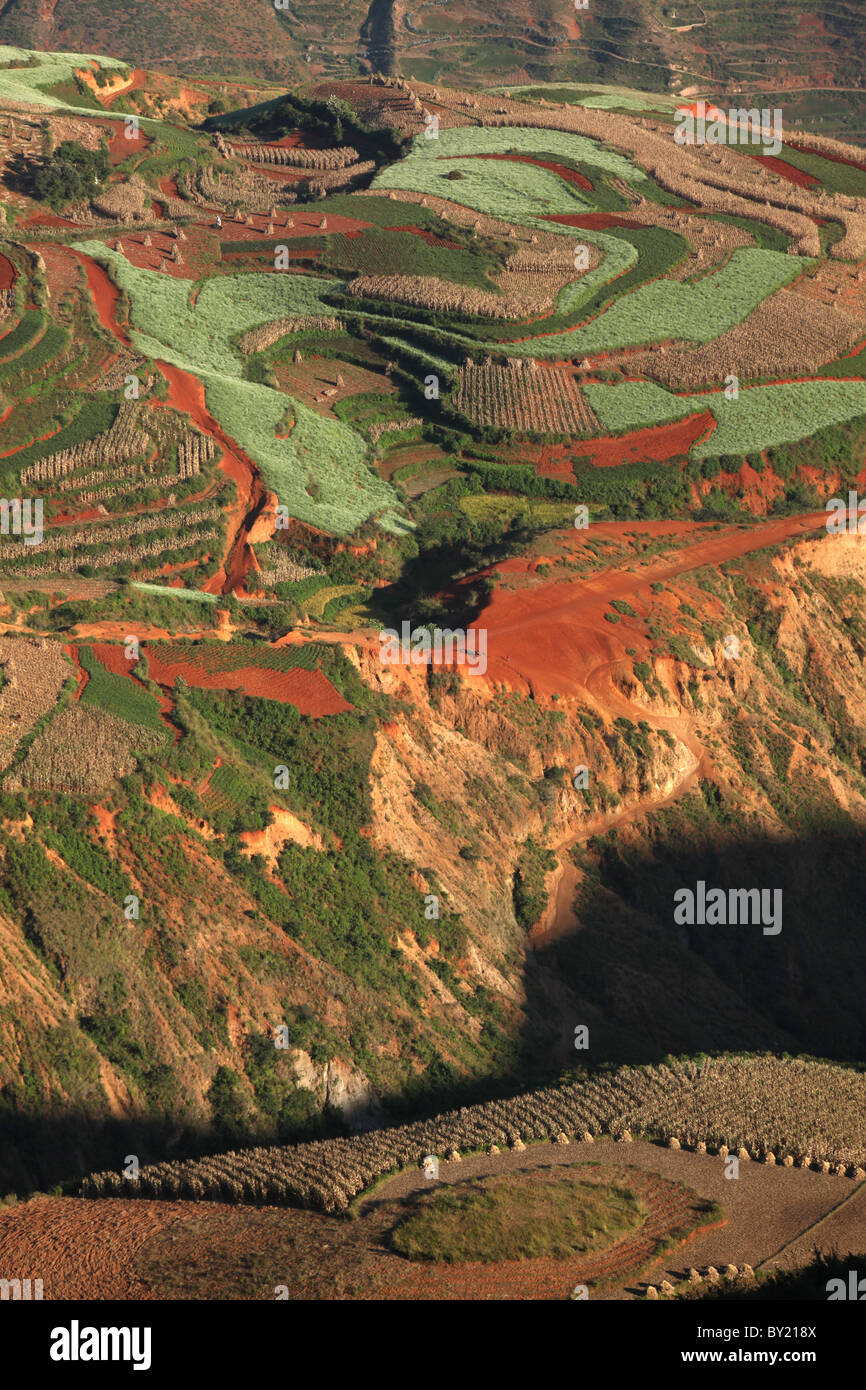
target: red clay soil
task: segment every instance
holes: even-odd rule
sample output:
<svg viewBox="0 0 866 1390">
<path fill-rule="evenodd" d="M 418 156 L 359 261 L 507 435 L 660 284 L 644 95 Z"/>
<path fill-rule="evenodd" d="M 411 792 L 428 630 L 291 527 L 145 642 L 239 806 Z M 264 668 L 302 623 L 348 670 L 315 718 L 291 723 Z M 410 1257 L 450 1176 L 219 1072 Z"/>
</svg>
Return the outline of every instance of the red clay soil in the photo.
<svg viewBox="0 0 866 1390">
<path fill-rule="evenodd" d="M 147 80 L 147 73 L 141 69 L 135 69 L 128 84 L 118 88 L 103 99 L 102 104 L 107 107 L 111 106 L 118 96 L 143 88 L 146 84 Z"/>
<path fill-rule="evenodd" d="M 91 258 L 79 252 L 71 252 L 84 265 L 87 282 L 98 316 L 103 327 L 112 334 L 125 346 L 130 346 L 125 328 L 117 322 L 116 315 L 120 294 L 118 288 L 114 285 L 104 268 Z"/>
<path fill-rule="evenodd" d="M 78 684 L 73 697 L 74 701 L 78 702 L 89 680 L 89 674 L 80 664 L 79 654 L 77 646 L 70 644 L 63 647 L 64 651 L 71 659 L 75 667 Z"/>
<path fill-rule="evenodd" d="M 866 171 L 866 159 L 860 161 L 835 154 L 831 154 L 824 150 L 814 150 L 794 140 L 783 142 L 799 152 L 816 155 L 831 162 L 846 165 Z"/>
<path fill-rule="evenodd" d="M 48 529 L 99 520 L 104 516 L 97 508 L 87 507 L 77 511 L 68 511 L 62 510 L 51 517 L 47 524 Z M 138 508 L 134 510 L 143 510 Z"/>
<path fill-rule="evenodd" d="M 16 225 L 20 228 L 25 228 L 42 226 L 47 227 L 61 227 L 81 231 L 81 224 L 52 213 L 44 212 L 33 212 L 22 222 Z"/>
<path fill-rule="evenodd" d="M 574 447 L 591 458 L 594 466 L 605 467 L 640 461 L 664 461 L 687 454 L 691 447 L 715 428 L 715 416 L 708 410 L 681 420 L 642 429 L 618 436 L 604 437 L 584 442 L 577 442 Z"/>
<path fill-rule="evenodd" d="M 543 219 L 566 226 L 572 226 L 588 230 L 599 230 L 610 227 L 619 227 L 640 228 L 648 225 L 628 215 L 602 212 L 580 214 L 559 214 L 545 215 Z"/>
<path fill-rule="evenodd" d="M 105 643 L 93 643 L 92 647 L 93 653 L 98 662 L 114 675 L 129 679 L 142 689 L 148 690 L 146 684 L 135 676 L 132 669 L 136 663 L 126 657 L 124 646 Z M 180 742 L 181 732 L 171 719 L 174 707 L 170 699 L 165 696 L 159 696 L 160 718 L 165 727 L 170 730 L 174 745 Z"/>
<path fill-rule="evenodd" d="M 593 465 L 599 467 L 617 466 L 626 463 L 653 461 L 663 462 L 684 456 L 695 443 L 707 435 L 715 426 L 715 419 L 709 410 L 683 420 L 641 429 L 617 436 L 608 436 L 587 440 L 576 440 L 569 444 L 536 444 L 524 442 L 514 446 L 511 451 L 501 451 L 499 458 L 505 464 L 531 464 L 539 475 L 574 482 L 573 459 L 579 457 L 590 459 Z"/>
<path fill-rule="evenodd" d="M 0 452 L 0 458 L 4 458 L 9 457 L 37 443 L 44 442 L 60 432 L 65 427 L 61 424 L 54 429 L 37 438 L 15 446 L 12 449 Z M 14 409 L 18 402 L 14 402 L 7 413 L 7 416 Z"/>
<path fill-rule="evenodd" d="M 475 159 L 485 159 L 524 163 L 543 168 L 555 173 L 565 181 L 575 185 L 585 191 L 594 191 L 594 185 L 583 175 L 554 161 L 540 159 L 526 155 L 503 153 L 486 153 L 458 156 L 456 158 Z"/>
<path fill-rule="evenodd" d="M 352 709 L 320 670 L 308 671 L 298 668 L 283 672 L 250 666 L 233 671 L 210 672 L 187 661 L 166 659 L 148 650 L 147 655 L 151 677 L 161 685 L 172 687 L 179 676 L 193 687 L 210 690 L 237 690 L 244 694 L 295 705 L 302 714 L 319 717 L 348 711 Z"/>
<path fill-rule="evenodd" d="M 142 1287 L 131 1271 L 136 1251 L 153 1235 L 189 1213 L 189 1204 L 134 1202 L 117 1199 L 96 1202 L 85 1199 L 54 1199 L 42 1197 L 19 1203 L 0 1213 L 0 1265 L 5 1269 L 34 1271 L 30 1277 L 42 1277 L 45 1299 L 71 1298 L 122 1299 L 161 1296 Z M 87 1230 L 87 1240 L 82 1244 L 83 1231 Z"/>
<path fill-rule="evenodd" d="M 181 199 L 181 195 L 176 178 L 173 174 L 168 176 L 162 176 L 157 179 L 157 183 L 160 190 L 165 196 Z"/>
<path fill-rule="evenodd" d="M 627 646 L 647 649 L 648 642 L 633 620 L 616 626 L 607 623 L 604 616 L 613 598 L 649 600 L 651 583 L 670 580 L 705 565 L 718 566 L 729 560 L 826 526 L 825 511 L 771 521 L 745 529 L 730 527 L 707 534 L 706 528 L 689 522 L 676 524 L 673 534 L 694 534 L 695 540 L 668 558 L 656 559 L 635 573 L 610 569 L 581 580 L 566 580 L 510 590 L 497 587 L 473 628 L 487 630 L 487 673 L 468 677 L 531 693 L 533 697 L 559 695 L 587 696 L 594 671 L 609 672 L 613 663 L 623 657 Z M 539 561 L 513 557 L 495 566 L 500 575 L 527 575 Z M 636 523 L 604 523 L 614 536 Z M 640 522 L 641 530 L 653 531 L 653 523 Z M 598 523 L 593 529 L 593 536 L 601 535 Z M 579 543 L 580 532 L 573 532 L 574 543 Z M 672 533 L 669 524 L 663 523 L 666 533 Z"/>
<path fill-rule="evenodd" d="M 132 675 L 132 667 L 136 664 L 126 657 L 124 645 L 104 643 L 95 643 L 92 648 L 95 657 L 103 667 L 114 675 L 128 677 Z"/>
<path fill-rule="evenodd" d="M 204 588 L 207 593 L 243 592 L 247 573 L 256 566 L 248 538 L 267 503 L 267 495 L 258 466 L 225 433 L 206 408 L 204 388 L 190 373 L 164 362 L 157 363 L 169 383 L 168 404 L 179 411 L 188 413 L 203 432 L 211 436 L 224 449 L 219 468 L 237 485 L 237 500 L 229 511 L 227 548 L 220 569 L 208 581 Z"/>
<path fill-rule="evenodd" d="M 9 289 L 14 285 L 17 273 L 13 264 L 4 256 L 0 254 L 0 290 Z"/>
<path fill-rule="evenodd" d="M 133 154 L 143 155 L 145 151 L 153 142 L 151 137 L 146 135 L 140 127 L 133 135 L 127 136 L 125 121 L 116 118 L 112 120 L 103 120 L 95 122 L 105 134 L 109 144 L 109 163 L 112 168 L 122 163 Z"/>
<path fill-rule="evenodd" d="M 772 156 L 750 155 L 750 157 L 769 170 L 779 175 L 795 185 L 806 188 L 820 187 L 820 180 L 779 158 Z"/>
</svg>

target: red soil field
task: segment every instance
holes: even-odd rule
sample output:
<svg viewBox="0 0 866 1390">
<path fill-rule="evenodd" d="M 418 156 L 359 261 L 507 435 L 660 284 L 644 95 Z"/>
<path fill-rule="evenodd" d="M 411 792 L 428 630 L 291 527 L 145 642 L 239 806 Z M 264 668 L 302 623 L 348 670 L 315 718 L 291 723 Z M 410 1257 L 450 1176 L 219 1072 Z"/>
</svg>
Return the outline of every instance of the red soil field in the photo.
<svg viewBox="0 0 866 1390">
<path fill-rule="evenodd" d="M 604 467 L 639 461 L 664 461 L 687 453 L 694 443 L 715 427 L 715 418 L 709 410 L 682 420 L 646 428 L 615 437 L 606 437 L 579 443 L 573 446 L 591 457 L 595 466 Z"/>
<path fill-rule="evenodd" d="M 23 228 L 39 226 L 71 228 L 75 230 L 81 230 L 81 225 L 70 220 L 48 212 L 33 212 L 22 222 L 18 225 Z"/>
<path fill-rule="evenodd" d="M 71 659 L 75 668 L 78 684 L 75 692 L 73 698 L 75 702 L 79 701 L 83 691 L 89 679 L 89 675 L 85 669 L 81 666 L 77 647 L 71 644 L 64 646 L 64 651 Z"/>
<path fill-rule="evenodd" d="M 63 429 L 63 425 L 61 424 L 51 431 L 35 439 L 19 444 L 8 450 L 0 452 L 0 458 L 9 457 L 22 450 L 29 447 L 38 442 L 44 442 Z M 19 402 L 13 402 L 4 418 L 5 420 Z"/>
<path fill-rule="evenodd" d="M 151 677 L 161 685 L 172 687 L 179 676 L 196 688 L 211 690 L 237 690 L 244 694 L 295 705 L 303 714 L 319 717 L 348 711 L 352 709 L 320 670 L 307 671 L 297 668 L 282 672 L 261 667 L 247 666 L 234 671 L 210 672 L 183 660 L 166 660 L 148 651 L 147 655 Z"/>
<path fill-rule="evenodd" d="M 693 444 L 716 426 L 712 412 L 706 411 L 683 420 L 633 431 L 627 434 L 575 441 L 569 445 L 521 443 L 500 451 L 498 458 L 505 464 L 531 464 L 541 476 L 554 477 L 575 482 L 571 462 L 574 457 L 589 458 L 596 467 L 609 467 L 635 462 L 656 461 L 663 462 L 686 454 Z"/>
<path fill-rule="evenodd" d="M 750 155 L 751 158 L 769 170 L 779 175 L 795 185 L 806 188 L 820 187 L 820 181 L 813 176 L 808 174 L 783 160 L 773 156 Z"/>
<path fill-rule="evenodd" d="M 489 603 L 472 627 L 487 631 L 488 660 L 486 674 L 470 678 L 529 692 L 534 698 L 558 695 L 587 697 L 594 676 L 609 674 L 612 663 L 623 657 L 627 646 L 647 651 L 647 641 L 633 620 L 620 626 L 606 623 L 604 616 L 613 598 L 630 599 L 634 604 L 649 597 L 651 582 L 671 580 L 705 565 L 717 566 L 729 560 L 826 526 L 825 511 L 771 521 L 746 529 L 731 527 L 711 532 L 697 523 L 605 523 L 605 531 L 615 536 L 630 528 L 652 533 L 660 526 L 666 534 L 694 535 L 694 540 L 670 556 L 651 561 L 637 572 L 609 569 L 580 580 L 556 580 L 529 588 L 494 589 Z M 521 576 L 533 572 L 539 561 L 513 557 L 496 565 L 499 575 Z M 603 534 L 600 523 L 593 526 L 593 537 Z M 572 544 L 579 544 L 580 532 L 574 532 Z"/>
<path fill-rule="evenodd" d="M 12 263 L 4 256 L 0 254 L 0 290 L 11 288 L 14 284 L 16 277 L 16 270 Z"/>
<path fill-rule="evenodd" d="M 143 88 L 146 84 L 147 80 L 147 73 L 141 69 L 135 69 L 128 84 L 115 90 L 103 99 L 103 106 L 110 107 L 119 95 Z"/>
<path fill-rule="evenodd" d="M 93 647 L 94 657 L 112 674 L 125 677 L 130 677 L 135 663 L 126 657 L 124 645 L 104 643 L 95 643 Z"/>
<path fill-rule="evenodd" d="M 96 262 L 81 253 L 71 252 L 84 264 L 87 283 L 101 324 L 125 346 L 130 346 L 126 333 L 116 320 L 116 313 L 120 292 L 110 279 L 106 271 Z"/>
<path fill-rule="evenodd" d="M 93 521 L 101 519 L 102 514 L 95 508 L 85 508 L 79 511 L 60 511 L 48 521 L 47 526 L 49 528 Z"/>
<path fill-rule="evenodd" d="M 147 689 L 147 685 L 132 673 L 136 663 L 125 656 L 125 646 L 103 643 L 93 643 L 92 647 L 93 653 L 98 662 L 114 675 L 130 679 L 142 689 Z M 171 732 L 174 745 L 180 742 L 181 732 L 171 721 L 170 716 L 174 708 L 171 701 L 164 695 L 158 697 L 161 723 Z M 75 698 L 80 697 L 82 686 Z"/>
<path fill-rule="evenodd" d="M 159 366 L 169 384 L 168 405 L 189 414 L 202 431 L 214 438 L 224 451 L 219 467 L 237 486 L 237 501 L 230 511 L 228 528 L 229 548 L 220 570 L 207 583 L 205 591 L 211 593 L 242 591 L 246 576 L 255 563 L 248 539 L 249 534 L 265 507 L 267 499 L 259 468 L 225 433 L 207 409 L 203 386 L 191 374 L 161 361 Z"/>
<path fill-rule="evenodd" d="M 545 215 L 544 219 L 566 226 L 573 226 L 589 230 L 594 229 L 602 230 L 608 227 L 620 226 L 636 228 L 647 226 L 629 215 L 600 212 L 580 214 L 557 214 Z"/>
</svg>

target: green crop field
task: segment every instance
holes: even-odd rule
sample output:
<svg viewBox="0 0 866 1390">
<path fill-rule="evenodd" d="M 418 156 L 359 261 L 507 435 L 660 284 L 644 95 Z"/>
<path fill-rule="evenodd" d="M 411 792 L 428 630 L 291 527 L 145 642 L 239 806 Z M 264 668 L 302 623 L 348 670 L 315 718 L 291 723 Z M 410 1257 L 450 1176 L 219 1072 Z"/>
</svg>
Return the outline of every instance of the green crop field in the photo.
<svg viewBox="0 0 866 1390">
<path fill-rule="evenodd" d="M 58 84 L 71 81 L 76 71 L 88 68 L 93 62 L 106 71 L 128 72 L 129 64 L 116 59 L 99 55 L 70 52 L 43 53 L 39 51 L 0 45 L 0 101 L 18 102 L 60 109 L 74 109 L 47 90 Z M 30 63 L 37 65 L 16 68 L 8 67 L 12 63 Z"/>
<path fill-rule="evenodd" d="M 163 662 L 194 666 L 209 674 L 223 673 L 252 667 L 283 672 L 295 669 L 314 670 L 321 664 L 321 648 L 315 644 L 272 648 L 267 643 L 236 639 L 230 642 L 200 641 L 148 642 L 146 651 Z"/>
<path fill-rule="evenodd" d="M 317 259 L 324 269 L 341 274 L 420 275 L 431 276 L 495 293 L 498 287 L 489 279 L 487 272 L 498 268 L 499 263 L 492 257 L 463 248 L 433 245 L 413 233 L 394 230 L 377 229 L 350 237 L 338 235 L 318 243 L 320 250 Z M 293 248 L 307 243 L 307 238 L 299 238 L 292 242 Z"/>
<path fill-rule="evenodd" d="M 257 274 L 223 277 L 205 282 L 194 308 L 189 307 L 189 282 L 132 267 L 121 254 L 91 240 L 78 247 L 103 264 L 110 264 L 120 286 L 130 295 L 134 344 L 144 353 L 192 372 L 204 383 L 208 408 L 226 431 L 261 467 L 269 485 L 291 516 L 339 534 L 349 533 L 368 517 L 377 516 L 385 528 L 399 531 L 407 528 L 396 492 L 366 467 L 364 441 L 348 427 L 293 400 L 296 424 L 287 439 L 275 437 L 286 412 L 286 394 L 242 379 L 242 360 L 231 341 L 241 331 L 283 316 L 333 313 L 320 296 L 340 282 L 295 275 Z"/>
<path fill-rule="evenodd" d="M 28 309 L 21 317 L 17 324 L 0 339 L 0 360 L 7 360 L 30 344 L 34 343 L 46 322 L 45 316 L 38 310 Z"/>
<path fill-rule="evenodd" d="M 9 361 L 0 363 L 0 382 L 14 382 L 15 378 L 25 373 L 38 371 L 42 367 L 47 366 L 64 352 L 71 342 L 71 334 L 69 329 L 49 319 L 45 332 L 19 356 Z"/>
<path fill-rule="evenodd" d="M 538 225 L 538 219 L 553 214 L 596 210 L 591 191 L 578 190 L 551 171 L 530 164 L 494 159 L 472 159 L 477 155 L 517 153 L 537 157 L 561 156 L 573 164 L 591 164 L 636 185 L 646 181 L 645 173 L 623 156 L 604 149 L 598 142 L 570 133 L 523 127 L 493 128 L 460 127 L 441 129 L 438 140 L 415 136 L 409 156 L 379 171 L 373 183 L 373 189 L 400 189 L 448 198 L 464 206 L 523 225 Z M 544 223 L 545 229 L 574 231 Z"/>
<path fill-rule="evenodd" d="M 131 585 L 135 589 L 158 596 L 207 604 L 215 604 L 219 601 L 218 596 L 196 590 L 174 588 L 168 585 L 162 585 L 141 581 L 136 581 Z"/>
<path fill-rule="evenodd" d="M 167 732 L 161 721 L 158 701 L 149 691 L 128 677 L 117 675 L 105 668 L 98 660 L 89 646 L 81 646 L 79 650 L 79 659 L 82 667 L 88 674 L 88 679 L 81 696 L 81 705 L 90 705 L 118 716 L 132 724 L 145 726 L 163 734 Z"/>
<path fill-rule="evenodd" d="M 531 349 L 558 347 L 558 355 L 582 354 L 670 340 L 704 343 L 713 340 L 743 320 L 763 299 L 812 265 L 813 261 L 757 248 L 744 248 L 734 251 L 728 263 L 695 283 L 659 279 L 620 299 L 590 324 L 550 339 L 543 335 L 532 340 Z"/>
<path fill-rule="evenodd" d="M 675 420 L 710 409 L 718 424 L 709 436 L 691 450 L 692 457 L 702 458 L 728 454 L 748 454 L 776 445 L 807 438 L 826 426 L 844 423 L 866 412 L 866 381 L 823 381 L 773 385 L 741 389 L 737 400 L 727 400 L 722 392 L 677 396 L 652 383 L 627 383 L 615 386 L 587 385 L 584 391 L 603 428 L 619 433 Z"/>
</svg>

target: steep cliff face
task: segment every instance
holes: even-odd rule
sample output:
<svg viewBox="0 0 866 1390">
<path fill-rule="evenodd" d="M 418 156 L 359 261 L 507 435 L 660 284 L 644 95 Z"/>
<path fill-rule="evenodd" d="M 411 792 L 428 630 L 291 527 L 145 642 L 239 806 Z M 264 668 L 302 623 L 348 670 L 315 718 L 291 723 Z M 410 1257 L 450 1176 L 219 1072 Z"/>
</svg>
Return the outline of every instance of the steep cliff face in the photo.
<svg viewBox="0 0 866 1390">
<path fill-rule="evenodd" d="M 238 756 L 230 731 L 256 704 L 217 694 L 199 699 L 169 778 L 150 762 L 97 803 L 25 794 L 3 797 L 0 1006 L 0 1168 L 7 1186 L 46 1182 L 115 1159 L 120 1146 L 150 1159 L 256 1135 L 269 1140 L 369 1124 L 402 1110 L 551 1077 L 573 1062 L 644 1061 L 694 1049 L 785 1047 L 844 1057 L 863 1054 L 862 988 L 866 954 L 858 886 L 866 797 L 866 625 L 862 616 L 866 558 L 860 536 L 823 536 L 694 570 L 683 561 L 669 582 L 646 582 L 638 565 L 618 567 L 636 586 L 616 620 L 581 636 L 587 671 L 563 693 L 527 695 L 521 673 L 457 679 L 380 662 L 375 647 L 345 647 L 369 711 L 335 717 L 311 736 L 312 793 L 264 831 L 212 828 L 198 762 Z M 782 932 L 765 935 L 761 923 L 712 927 L 674 921 L 674 893 L 703 879 L 709 887 L 784 890 Z M 533 639 L 544 648 L 547 624 L 562 617 L 561 555 L 506 582 L 525 585 Z M 585 584 L 604 604 L 605 571 L 597 568 Z M 141 901 L 138 920 L 123 913 L 128 891 Z M 588 1028 L 588 1048 L 574 1049 L 578 1027 Z"/>
</svg>

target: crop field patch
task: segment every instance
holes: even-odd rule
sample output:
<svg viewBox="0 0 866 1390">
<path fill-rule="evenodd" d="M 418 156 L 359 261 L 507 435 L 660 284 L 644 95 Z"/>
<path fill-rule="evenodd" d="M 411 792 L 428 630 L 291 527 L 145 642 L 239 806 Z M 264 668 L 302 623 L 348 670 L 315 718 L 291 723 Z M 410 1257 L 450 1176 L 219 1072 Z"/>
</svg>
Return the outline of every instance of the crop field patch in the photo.
<svg viewBox="0 0 866 1390">
<path fill-rule="evenodd" d="M 476 424 L 504 427 L 522 432 L 538 431 L 557 434 L 588 435 L 597 432 L 598 423 L 584 394 L 571 377 L 554 369 L 540 369 L 528 362 L 521 366 L 473 366 L 461 368 L 455 407 Z"/>
<path fill-rule="evenodd" d="M 852 420 L 866 412 L 866 382 L 850 381 L 805 382 L 741 388 L 738 400 L 727 400 L 721 391 L 679 397 L 650 382 L 637 382 L 614 386 L 588 384 L 584 389 L 591 406 L 605 429 L 623 433 L 709 411 L 715 416 L 716 427 L 706 439 L 692 445 L 691 455 L 697 459 L 725 454 L 744 454 L 809 437 L 819 429 Z"/>
<path fill-rule="evenodd" d="M 705 343 L 717 338 L 742 320 L 765 298 L 808 268 L 812 263 L 758 248 L 744 248 L 734 251 L 728 264 L 693 284 L 661 279 L 642 286 L 620 299 L 586 326 L 558 336 L 563 354 L 600 352 L 630 346 L 677 340 Z M 544 334 L 536 341 L 545 346 Z"/>
<path fill-rule="evenodd" d="M 166 730 L 161 722 L 158 701 L 148 690 L 131 678 L 134 663 L 127 661 L 121 648 L 109 648 L 110 656 L 105 657 L 105 648 L 82 645 L 78 650 L 81 667 L 89 674 L 79 701 L 85 706 L 91 706 L 121 718 L 132 724 L 154 729 L 164 736 Z M 118 652 L 127 669 L 119 668 L 116 661 L 111 659 Z"/>
<path fill-rule="evenodd" d="M 93 241 L 79 245 L 79 249 L 112 266 L 121 287 L 131 295 L 135 345 L 144 353 L 194 373 L 204 382 L 207 406 L 226 432 L 260 465 L 270 486 L 291 516 L 344 535 L 373 514 L 389 529 L 407 530 L 395 492 L 366 467 L 364 443 L 350 428 L 297 402 L 294 427 L 288 437 L 276 438 L 286 412 L 287 396 L 268 387 L 242 380 L 242 355 L 232 344 L 232 336 L 281 316 L 328 315 L 329 309 L 320 296 L 339 282 L 296 276 L 240 276 L 207 281 L 191 310 L 186 283 L 132 267 L 122 256 Z M 318 496 L 310 492 L 310 468 L 314 465 Z"/>
<path fill-rule="evenodd" d="M 88 68 L 94 61 L 105 71 L 126 72 L 129 65 L 119 60 L 99 55 L 71 52 L 59 52 L 45 53 L 33 50 L 0 45 L 0 101 L 19 102 L 58 109 L 77 110 L 53 95 L 49 89 L 54 86 L 71 81 L 76 71 Z M 9 68 L 11 62 L 29 64 L 18 68 Z M 35 59 L 35 66 L 28 65 Z"/>
<path fill-rule="evenodd" d="M 251 643 L 216 644 L 150 643 L 145 648 L 151 677 L 161 685 L 171 688 L 179 678 L 197 689 L 237 691 L 246 695 L 295 705 L 301 713 L 317 718 L 350 710 L 352 706 L 341 696 L 319 666 L 320 658 L 314 647 L 270 649 L 265 644 Z"/>
</svg>

